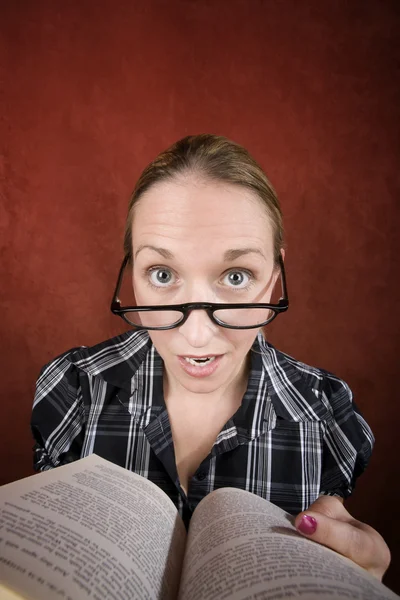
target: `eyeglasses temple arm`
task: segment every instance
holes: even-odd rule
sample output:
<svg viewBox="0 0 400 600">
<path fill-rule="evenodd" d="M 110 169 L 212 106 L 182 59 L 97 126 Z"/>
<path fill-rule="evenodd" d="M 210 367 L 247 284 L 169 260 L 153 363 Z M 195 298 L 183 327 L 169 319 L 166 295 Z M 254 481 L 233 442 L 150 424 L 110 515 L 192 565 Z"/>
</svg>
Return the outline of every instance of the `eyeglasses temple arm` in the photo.
<svg viewBox="0 0 400 600">
<path fill-rule="evenodd" d="M 282 283 L 283 299 L 287 300 L 288 302 L 288 293 L 287 288 L 286 275 L 284 266 L 284 262 L 282 256 L 283 255 L 280 255 L 279 260 L 281 272 Z"/>
<path fill-rule="evenodd" d="M 123 275 L 123 273 L 129 260 L 129 255 L 127 254 L 124 258 L 121 266 L 120 269 L 118 277 L 117 282 L 112 299 L 111 308 L 113 308 L 116 302 L 120 307 L 120 301 L 118 297 L 122 281 Z"/>
</svg>

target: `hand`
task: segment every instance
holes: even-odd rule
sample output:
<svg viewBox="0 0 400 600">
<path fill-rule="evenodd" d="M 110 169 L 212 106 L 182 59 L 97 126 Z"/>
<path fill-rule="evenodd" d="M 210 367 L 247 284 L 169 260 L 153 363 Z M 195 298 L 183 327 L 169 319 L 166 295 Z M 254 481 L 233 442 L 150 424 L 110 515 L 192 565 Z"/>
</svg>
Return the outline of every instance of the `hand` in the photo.
<svg viewBox="0 0 400 600">
<path fill-rule="evenodd" d="M 343 505 L 343 499 L 331 496 L 320 496 L 308 509 L 296 516 L 295 525 L 299 532 L 313 540 L 332 549 L 353 561 L 381 580 L 390 563 L 390 552 L 388 547 L 381 535 L 371 527 L 353 518 Z"/>
</svg>

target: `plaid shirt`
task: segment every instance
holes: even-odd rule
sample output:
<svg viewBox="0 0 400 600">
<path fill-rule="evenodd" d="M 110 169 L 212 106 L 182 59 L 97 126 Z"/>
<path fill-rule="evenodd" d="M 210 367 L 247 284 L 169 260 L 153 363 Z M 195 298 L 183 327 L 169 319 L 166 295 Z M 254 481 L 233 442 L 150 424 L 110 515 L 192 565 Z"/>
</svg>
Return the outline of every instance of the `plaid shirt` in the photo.
<svg viewBox="0 0 400 600">
<path fill-rule="evenodd" d="M 220 432 L 209 455 L 202 461 L 190 482 L 187 497 L 180 485 L 176 467 L 170 423 L 163 396 L 163 362 L 145 331 L 129 331 L 90 348 L 84 346 L 67 351 L 43 367 L 37 381 L 31 424 L 35 439 L 34 460 L 36 470 L 46 470 L 94 453 L 152 480 L 171 498 L 186 523 L 200 500 L 213 490 L 222 487 L 235 487 L 247 490 L 269 500 L 292 514 L 305 510 L 321 494 L 349 497 L 357 478 L 367 466 L 374 441 L 373 434 L 352 400 L 352 394 L 347 384 L 327 371 L 308 366 L 277 350 L 259 334 L 252 347 L 249 381 L 241 406 Z"/>
</svg>

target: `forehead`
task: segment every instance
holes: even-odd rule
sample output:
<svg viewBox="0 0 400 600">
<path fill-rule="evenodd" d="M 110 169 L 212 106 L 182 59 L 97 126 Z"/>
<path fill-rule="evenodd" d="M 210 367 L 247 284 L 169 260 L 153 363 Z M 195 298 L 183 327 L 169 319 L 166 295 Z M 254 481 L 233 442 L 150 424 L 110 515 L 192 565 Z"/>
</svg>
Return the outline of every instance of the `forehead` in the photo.
<svg viewBox="0 0 400 600">
<path fill-rule="evenodd" d="M 155 243 L 159 245 L 172 244 L 176 249 L 187 244 L 193 245 L 197 243 L 202 246 L 202 251 L 219 246 L 231 247 L 235 241 L 235 247 L 251 244 L 261 245 L 268 253 L 272 252 L 272 229 L 270 221 L 262 202 L 254 193 L 238 185 L 199 179 L 193 177 L 180 180 L 167 181 L 153 185 L 140 199 L 135 208 L 132 229 L 133 249 L 142 244 Z"/>
</svg>

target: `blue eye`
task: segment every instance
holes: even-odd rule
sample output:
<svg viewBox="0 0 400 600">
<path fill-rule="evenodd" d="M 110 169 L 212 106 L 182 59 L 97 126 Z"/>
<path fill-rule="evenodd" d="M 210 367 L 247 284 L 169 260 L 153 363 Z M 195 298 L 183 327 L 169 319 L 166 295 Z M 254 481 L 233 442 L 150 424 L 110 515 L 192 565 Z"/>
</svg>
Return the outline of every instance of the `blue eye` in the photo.
<svg viewBox="0 0 400 600">
<path fill-rule="evenodd" d="M 169 269 L 165 268 L 155 268 L 150 270 L 150 280 L 151 284 L 157 287 L 165 287 L 170 284 L 174 282 L 174 275 Z"/>
<path fill-rule="evenodd" d="M 227 273 L 223 278 L 223 282 L 231 287 L 240 288 L 244 288 L 248 287 L 249 283 L 251 282 L 251 278 L 250 274 L 245 271 L 238 270 L 234 270 Z"/>
</svg>

